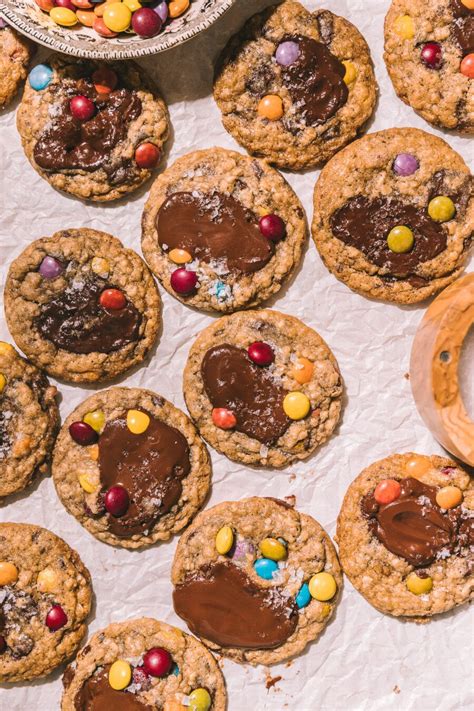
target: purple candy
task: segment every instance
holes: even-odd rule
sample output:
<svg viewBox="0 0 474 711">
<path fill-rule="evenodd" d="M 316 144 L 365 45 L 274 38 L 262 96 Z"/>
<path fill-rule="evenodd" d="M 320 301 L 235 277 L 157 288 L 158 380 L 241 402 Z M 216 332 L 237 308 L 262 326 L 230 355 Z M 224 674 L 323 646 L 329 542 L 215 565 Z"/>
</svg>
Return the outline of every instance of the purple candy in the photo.
<svg viewBox="0 0 474 711">
<path fill-rule="evenodd" d="M 45 278 L 50 279 L 56 278 L 63 272 L 64 268 L 61 262 L 50 256 L 46 256 L 41 263 L 39 270 L 40 274 Z"/>
<path fill-rule="evenodd" d="M 297 43 L 292 41 L 285 41 L 279 45 L 276 51 L 275 56 L 277 62 L 281 65 L 286 67 L 296 62 L 300 55 L 300 51 L 299 47 Z"/>
<path fill-rule="evenodd" d="M 241 540 L 236 543 L 234 550 L 231 557 L 235 560 L 244 560 L 248 554 L 253 555 L 255 551 L 253 544 L 249 541 L 245 540 Z"/>
<path fill-rule="evenodd" d="M 154 12 L 157 13 L 163 23 L 165 22 L 168 17 L 168 4 L 165 2 L 161 2 L 155 7 L 153 7 Z"/>
<path fill-rule="evenodd" d="M 406 153 L 402 153 L 397 155 L 393 165 L 393 169 L 396 174 L 404 177 L 409 176 L 413 174 L 418 170 L 419 166 L 419 162 L 416 157 L 411 154 Z"/>
</svg>

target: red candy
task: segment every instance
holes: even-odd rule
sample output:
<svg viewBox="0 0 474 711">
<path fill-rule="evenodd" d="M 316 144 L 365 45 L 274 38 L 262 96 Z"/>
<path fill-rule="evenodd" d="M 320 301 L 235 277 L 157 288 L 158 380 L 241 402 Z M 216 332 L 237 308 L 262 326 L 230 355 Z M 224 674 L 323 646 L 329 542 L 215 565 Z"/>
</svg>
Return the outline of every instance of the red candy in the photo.
<svg viewBox="0 0 474 711">
<path fill-rule="evenodd" d="M 130 504 L 129 496 L 127 491 L 122 485 L 117 485 L 112 487 L 106 492 L 105 497 L 104 504 L 107 512 L 116 517 L 120 517 L 124 515 L 128 509 Z"/>
<path fill-rule="evenodd" d="M 248 354 L 251 360 L 256 364 L 262 366 L 267 366 L 271 364 L 274 360 L 274 353 L 270 345 L 266 343 L 262 342 L 253 342 L 248 348 Z"/>
<path fill-rule="evenodd" d="M 198 279 L 195 272 L 182 268 L 177 268 L 171 275 L 170 282 L 171 286 L 176 293 L 183 295 L 189 295 L 195 290 Z"/>
<path fill-rule="evenodd" d="M 95 105 L 88 97 L 81 95 L 73 97 L 70 101 L 70 109 L 73 116 L 77 119 L 82 121 L 86 121 L 93 117 L 95 113 L 96 109 Z"/>
<path fill-rule="evenodd" d="M 435 42 L 428 42 L 422 47 L 421 54 L 421 58 L 424 63 L 428 68 L 435 69 L 439 69 L 441 65 L 442 61 L 442 49 L 441 45 Z"/>
<path fill-rule="evenodd" d="M 155 144 L 149 143 L 142 143 L 136 148 L 135 155 L 135 160 L 139 168 L 152 169 L 157 165 L 161 154 L 160 150 Z"/>
<path fill-rule="evenodd" d="M 156 677 L 163 677 L 169 673 L 173 663 L 172 658 L 169 652 L 162 648 L 152 648 L 144 655 L 143 664 L 145 671 L 150 675 Z"/>
<path fill-rule="evenodd" d="M 63 627 L 67 623 L 68 619 L 66 614 L 60 605 L 54 605 L 47 614 L 45 622 L 46 625 L 49 629 L 52 632 L 56 631 Z"/>
<path fill-rule="evenodd" d="M 82 446 L 87 446 L 95 443 L 98 439 L 98 433 L 88 424 L 81 421 L 75 421 L 69 427 L 69 433 L 73 440 L 78 444 Z"/>
<path fill-rule="evenodd" d="M 224 408 L 214 408 L 212 411 L 212 420 L 214 425 L 224 430 L 231 429 L 236 425 L 237 421 L 235 416 L 231 410 Z"/>
<path fill-rule="evenodd" d="M 92 28 L 101 36 L 105 38 L 112 38 L 116 37 L 119 33 L 114 32 L 108 28 L 102 18 L 98 16 L 94 19 Z"/>
<path fill-rule="evenodd" d="M 62 7 L 75 11 L 75 7 L 71 1 L 72 0 L 54 0 L 54 6 L 58 7 Z"/>
<path fill-rule="evenodd" d="M 114 90 L 118 82 L 118 78 L 114 71 L 109 68 L 104 66 L 94 71 L 91 77 L 96 91 L 100 94 L 109 94 Z"/>
<path fill-rule="evenodd" d="M 162 21 L 158 14 L 149 8 L 141 8 L 133 13 L 131 22 L 133 30 L 141 37 L 147 38 L 155 36 L 160 30 L 162 25 Z"/>
<path fill-rule="evenodd" d="M 380 482 L 375 489 L 374 493 L 374 497 L 377 503 L 382 504 L 389 504 L 396 500 L 400 495 L 401 491 L 401 487 L 398 481 L 391 479 L 387 479 Z"/>
<path fill-rule="evenodd" d="M 124 308 L 126 304 L 126 298 L 124 294 L 120 290 L 116 289 L 105 289 L 101 294 L 99 300 L 101 306 L 107 309 L 112 310 L 119 310 Z"/>
<path fill-rule="evenodd" d="M 270 214 L 262 217 L 259 221 L 259 229 L 264 236 L 272 241 L 277 242 L 281 240 L 284 236 L 286 231 L 285 224 L 279 216 L 274 214 Z"/>
</svg>

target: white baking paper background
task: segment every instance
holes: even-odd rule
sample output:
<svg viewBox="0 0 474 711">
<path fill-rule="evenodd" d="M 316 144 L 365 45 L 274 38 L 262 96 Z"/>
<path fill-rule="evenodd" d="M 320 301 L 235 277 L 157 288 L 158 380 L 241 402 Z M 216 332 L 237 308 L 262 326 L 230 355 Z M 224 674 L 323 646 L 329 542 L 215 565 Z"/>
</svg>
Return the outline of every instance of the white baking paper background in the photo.
<svg viewBox="0 0 474 711">
<path fill-rule="evenodd" d="M 339 508 L 347 486 L 366 465 L 393 452 L 443 453 L 417 414 L 407 377 L 412 339 L 427 306 L 403 307 L 372 302 L 354 293 L 328 273 L 310 241 L 295 280 L 269 305 L 303 320 L 326 339 L 338 359 L 346 385 L 342 423 L 330 441 L 306 461 L 282 471 L 255 470 L 233 463 L 212 450 L 213 487 L 209 505 L 248 495 L 277 496 L 295 495 L 297 508 L 316 517 L 333 536 Z M 230 711 L 410 710 L 445 711 L 473 708 L 473 612 L 465 606 L 424 626 L 394 620 L 375 611 L 346 581 L 337 614 L 317 643 L 311 644 L 299 658 L 269 670 L 241 666 L 227 660 L 221 664 L 227 683 Z M 12 499 L 0 509 L 0 520 L 35 523 L 49 528 L 77 549 L 92 575 L 96 600 L 88 629 L 90 634 L 114 621 L 146 615 L 186 628 L 172 610 L 170 569 L 177 540 L 139 552 L 114 549 L 94 539 L 63 509 L 50 478 L 44 478 L 25 494 Z M 140 220 L 149 185 L 121 204 L 89 205 L 57 193 L 35 173 L 24 156 L 15 127 L 15 106 L 0 117 L 1 180 L 0 285 L 2 294 L 8 265 L 32 240 L 67 227 L 89 227 L 109 232 L 140 253 Z M 166 164 L 192 150 L 215 146 L 239 149 L 223 128 L 211 94 L 213 59 L 247 17 L 271 3 L 264 0 L 238 0 L 230 11 L 207 32 L 183 46 L 142 62 L 160 86 L 169 105 L 173 129 Z M 351 20 L 369 41 L 381 94 L 370 131 L 391 127 L 414 126 L 445 137 L 453 148 L 472 161 L 472 141 L 434 130 L 396 98 L 383 62 L 383 23 L 389 0 L 326 0 L 323 6 Z M 185 410 L 181 384 L 183 368 L 192 339 L 213 319 L 184 306 L 160 289 L 163 300 L 163 332 L 150 362 L 119 382 L 123 385 L 143 386 L 157 391 Z M 45 680 L 0 689 L 0 709 L 9 711 L 58 710 L 61 691 L 60 670 Z M 318 173 L 285 174 L 312 218 L 312 192 Z M 63 418 L 95 389 L 58 383 Z M 463 357 L 465 399 L 473 414 L 474 337 Z M 10 339 L 1 308 L 0 339 Z M 267 690 L 268 676 L 282 678 Z M 322 4 L 305 0 L 309 10 Z"/>
</svg>

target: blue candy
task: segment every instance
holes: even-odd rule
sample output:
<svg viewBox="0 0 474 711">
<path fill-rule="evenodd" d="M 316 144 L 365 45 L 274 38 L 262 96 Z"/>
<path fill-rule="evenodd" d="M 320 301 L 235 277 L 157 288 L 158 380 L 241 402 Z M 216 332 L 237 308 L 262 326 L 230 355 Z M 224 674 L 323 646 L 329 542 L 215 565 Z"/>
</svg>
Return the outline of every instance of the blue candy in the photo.
<svg viewBox="0 0 474 711">
<path fill-rule="evenodd" d="M 177 664 L 175 663 L 174 662 L 172 669 L 171 668 L 171 672 L 174 676 L 178 676 L 179 674 L 179 668 Z"/>
<path fill-rule="evenodd" d="M 44 89 L 48 86 L 51 81 L 53 77 L 53 70 L 48 65 L 40 64 L 34 67 L 30 72 L 28 77 L 30 85 L 35 91 L 40 91 Z"/>
<path fill-rule="evenodd" d="M 303 583 L 296 597 L 296 602 L 297 606 L 301 609 L 307 606 L 311 600 L 311 596 L 308 584 L 307 583 Z"/>
<path fill-rule="evenodd" d="M 278 569 L 278 565 L 275 561 L 265 558 L 260 558 L 255 561 L 254 565 L 254 569 L 258 576 L 262 578 L 267 580 L 271 580 L 274 574 Z"/>
</svg>

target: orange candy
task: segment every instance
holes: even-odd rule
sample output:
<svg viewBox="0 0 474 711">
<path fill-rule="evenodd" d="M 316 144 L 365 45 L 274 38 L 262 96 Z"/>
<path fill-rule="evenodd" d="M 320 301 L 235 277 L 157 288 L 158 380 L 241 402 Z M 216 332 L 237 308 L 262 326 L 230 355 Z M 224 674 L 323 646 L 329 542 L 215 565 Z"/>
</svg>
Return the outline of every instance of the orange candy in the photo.
<svg viewBox="0 0 474 711">
<path fill-rule="evenodd" d="M 93 8 L 93 4 L 87 0 L 71 0 L 72 4 L 76 7 L 80 9 L 85 10 Z"/>
<path fill-rule="evenodd" d="M 407 462 L 405 466 L 407 474 L 415 478 L 422 476 L 429 471 L 431 467 L 431 463 L 429 458 L 417 455 L 413 455 Z"/>
<path fill-rule="evenodd" d="M 257 111 L 260 117 L 273 121 L 279 120 L 283 115 L 284 112 L 282 99 L 276 95 L 267 95 L 259 102 Z"/>
<path fill-rule="evenodd" d="M 105 66 L 103 66 L 93 72 L 92 76 L 92 80 L 94 84 L 94 87 L 99 94 L 108 94 L 115 89 L 118 79 L 114 71 Z"/>
<path fill-rule="evenodd" d="M 457 506 L 462 502 L 463 498 L 463 493 L 458 487 L 454 486 L 447 486 L 442 488 L 437 492 L 436 497 L 436 501 L 440 508 L 445 509 L 449 509 L 453 508 Z"/>
<path fill-rule="evenodd" d="M 314 364 L 309 360 L 303 357 L 300 357 L 291 372 L 291 376 L 300 384 L 304 384 L 309 382 L 313 376 L 314 368 Z"/>
<path fill-rule="evenodd" d="M 96 18 L 96 16 L 93 11 L 78 9 L 76 13 L 77 18 L 82 25 L 88 27 L 93 27 L 94 22 Z"/>
<path fill-rule="evenodd" d="M 212 420 L 214 425 L 219 428 L 225 430 L 232 429 L 236 424 L 236 420 L 235 416 L 232 411 L 225 408 L 214 408 L 212 411 Z"/>
<path fill-rule="evenodd" d="M 374 497 L 377 503 L 384 505 L 389 504 L 399 498 L 401 491 L 401 487 L 399 482 L 393 479 L 385 479 L 378 484 L 374 491 Z"/>
<path fill-rule="evenodd" d="M 474 52 L 464 57 L 461 63 L 460 70 L 462 74 L 471 79 L 474 79 Z"/>
<path fill-rule="evenodd" d="M 467 8 L 471 10 L 474 10 L 474 0 L 461 0 L 461 3 Z"/>
</svg>

